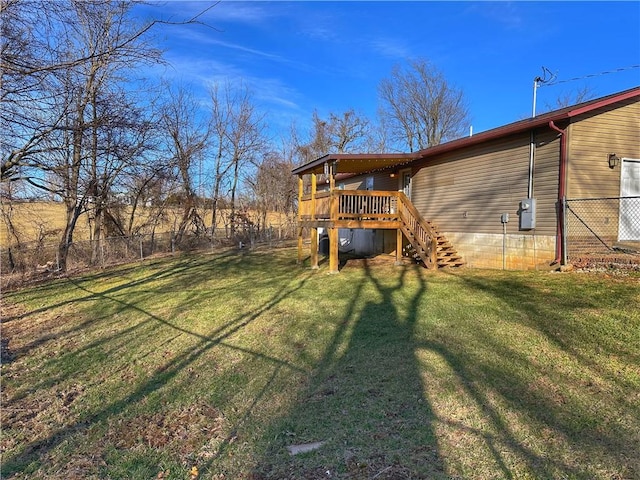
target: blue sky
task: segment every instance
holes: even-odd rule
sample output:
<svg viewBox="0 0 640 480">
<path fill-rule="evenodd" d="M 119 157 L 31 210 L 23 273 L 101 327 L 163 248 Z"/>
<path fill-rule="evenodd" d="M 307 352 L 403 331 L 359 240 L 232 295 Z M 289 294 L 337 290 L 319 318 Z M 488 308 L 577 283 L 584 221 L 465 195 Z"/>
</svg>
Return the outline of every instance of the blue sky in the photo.
<svg viewBox="0 0 640 480">
<path fill-rule="evenodd" d="M 372 118 L 378 107 L 377 87 L 381 79 L 389 76 L 393 65 L 418 57 L 431 61 L 452 84 L 462 88 L 468 101 L 474 133 L 509 123 L 531 115 L 533 79 L 542 74 L 542 65 L 557 74 L 558 85 L 540 87 L 538 91 L 538 112 L 553 104 L 556 98 L 586 86 L 597 97 L 640 85 L 640 2 L 262 2 L 232 2 L 223 0 L 203 16 L 202 20 L 214 28 L 196 25 L 163 27 L 155 32 L 170 64 L 162 73 L 171 80 L 191 86 L 197 95 L 206 96 L 207 85 L 217 81 L 244 82 L 252 89 L 257 103 L 267 111 L 271 129 L 285 134 L 292 121 L 302 128 L 308 126 L 314 109 L 323 117 L 330 112 L 341 113 L 352 108 Z M 172 1 L 145 7 L 137 11 L 142 16 L 183 21 L 213 2 Z"/>
</svg>

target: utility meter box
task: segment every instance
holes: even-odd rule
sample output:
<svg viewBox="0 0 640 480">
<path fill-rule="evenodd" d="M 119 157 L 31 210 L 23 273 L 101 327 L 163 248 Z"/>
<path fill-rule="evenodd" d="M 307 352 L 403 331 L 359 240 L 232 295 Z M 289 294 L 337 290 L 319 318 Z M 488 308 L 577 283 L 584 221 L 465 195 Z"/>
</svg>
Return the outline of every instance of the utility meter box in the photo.
<svg viewBox="0 0 640 480">
<path fill-rule="evenodd" d="M 527 198 L 522 200 L 521 199 L 519 211 L 520 215 L 519 216 L 519 230 L 528 230 L 535 229 L 536 225 L 536 198 Z"/>
</svg>

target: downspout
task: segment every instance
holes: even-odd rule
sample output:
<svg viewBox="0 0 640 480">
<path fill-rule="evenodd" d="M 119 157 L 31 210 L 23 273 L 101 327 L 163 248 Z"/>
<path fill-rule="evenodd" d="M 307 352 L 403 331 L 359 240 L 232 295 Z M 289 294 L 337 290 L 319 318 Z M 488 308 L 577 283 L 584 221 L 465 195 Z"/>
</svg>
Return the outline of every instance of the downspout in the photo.
<svg viewBox="0 0 640 480">
<path fill-rule="evenodd" d="M 535 144 L 535 139 L 534 132 L 535 131 L 531 130 L 530 135 L 530 148 L 528 182 L 528 187 L 527 194 L 528 198 L 533 198 L 533 176 L 534 166 Z"/>
<path fill-rule="evenodd" d="M 566 193 L 566 164 L 567 160 L 566 149 L 566 129 L 561 129 L 556 126 L 552 120 L 547 124 L 550 128 L 560 133 L 560 156 L 559 179 L 558 198 L 557 221 L 557 230 L 556 234 L 557 238 L 556 245 L 556 256 L 552 264 L 564 264 L 563 251 L 564 232 L 563 227 L 564 222 L 563 213 L 563 209 L 559 207 L 564 204 Z"/>
</svg>

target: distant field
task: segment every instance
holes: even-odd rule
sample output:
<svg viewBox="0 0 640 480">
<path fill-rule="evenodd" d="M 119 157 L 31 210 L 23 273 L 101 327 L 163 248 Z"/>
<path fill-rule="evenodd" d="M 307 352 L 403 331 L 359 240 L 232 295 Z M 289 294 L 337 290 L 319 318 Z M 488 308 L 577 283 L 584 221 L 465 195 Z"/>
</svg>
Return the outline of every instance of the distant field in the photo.
<svg viewBox="0 0 640 480">
<path fill-rule="evenodd" d="M 34 242 L 44 237 L 46 243 L 57 243 L 65 225 L 65 211 L 63 203 L 47 202 L 32 202 L 28 203 L 15 203 L 12 207 L 12 221 L 21 238 L 21 242 Z M 168 232 L 174 230 L 179 223 L 182 212 L 179 208 L 171 208 L 166 210 L 166 215 L 158 224 L 155 232 Z M 74 236 L 75 241 L 90 240 L 90 218 L 88 214 L 83 214 L 79 219 Z M 15 240 L 8 232 L 6 221 L 1 221 L 0 226 L 0 246 L 14 245 Z M 143 207 L 138 209 L 136 217 L 136 225 L 143 223 L 152 212 Z M 267 216 L 267 222 L 276 225 L 286 222 L 286 216 L 272 213 Z M 211 226 L 211 209 L 204 212 L 204 220 L 207 227 Z M 124 207 L 124 215 L 128 216 L 130 212 L 130 207 Z M 2 206 L 6 212 L 9 208 L 6 204 Z M 221 215 L 227 215 L 228 211 L 223 210 Z M 217 226 L 223 226 L 219 221 Z"/>
<path fill-rule="evenodd" d="M 413 265 L 349 265 L 337 275 L 328 275 L 326 262 L 316 271 L 297 265 L 295 248 L 178 256 L 115 268 L 3 294 L 2 335 L 14 360 L 2 365 L 1 449 L 3 478 L 80 479 L 334 479 L 391 480 L 422 479 L 640 479 L 640 284 L 637 276 L 463 270 L 432 272 Z M 311 444 L 318 448 L 292 457 L 289 449 Z"/>
</svg>

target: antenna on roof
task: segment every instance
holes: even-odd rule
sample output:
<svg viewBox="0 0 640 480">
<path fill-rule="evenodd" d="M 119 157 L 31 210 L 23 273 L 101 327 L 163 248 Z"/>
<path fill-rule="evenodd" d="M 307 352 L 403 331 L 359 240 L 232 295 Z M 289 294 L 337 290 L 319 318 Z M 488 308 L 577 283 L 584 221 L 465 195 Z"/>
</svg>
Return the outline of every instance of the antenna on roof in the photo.
<svg viewBox="0 0 640 480">
<path fill-rule="evenodd" d="M 551 82 L 555 80 L 557 76 L 553 73 L 546 67 L 542 66 L 543 73 L 542 77 L 538 76 L 534 78 L 533 91 L 533 98 L 532 119 L 536 114 L 536 100 L 538 84 L 541 83 L 543 84 Z"/>
</svg>

